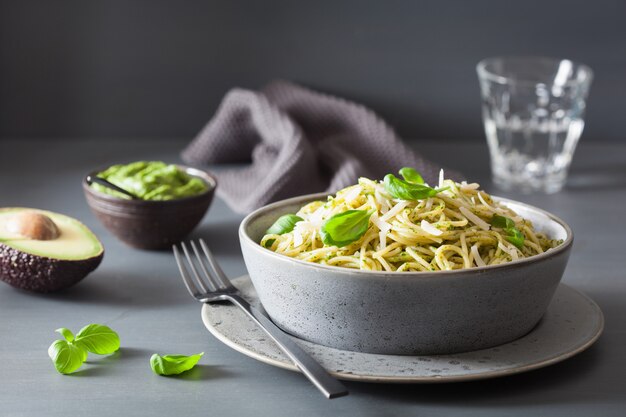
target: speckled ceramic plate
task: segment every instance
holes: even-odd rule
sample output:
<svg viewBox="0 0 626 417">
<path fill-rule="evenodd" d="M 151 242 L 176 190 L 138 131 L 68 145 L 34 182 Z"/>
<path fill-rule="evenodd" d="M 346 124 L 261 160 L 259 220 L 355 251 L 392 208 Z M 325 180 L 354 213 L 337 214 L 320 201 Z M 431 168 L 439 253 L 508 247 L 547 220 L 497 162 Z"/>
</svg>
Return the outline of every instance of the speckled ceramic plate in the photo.
<svg viewBox="0 0 626 417">
<path fill-rule="evenodd" d="M 373 382 L 398 383 L 427 383 L 465 381 L 503 376 L 524 372 L 554 364 L 581 352 L 593 344 L 602 333 L 604 322 L 602 313 L 596 303 L 585 295 L 566 285 L 560 284 L 546 314 L 539 324 L 527 335 L 513 342 L 487 349 L 457 354 L 422 356 L 404 356 L 371 354 L 339 350 L 294 338 L 300 346 L 314 357 L 332 374 L 340 379 Z M 241 353 L 268 364 L 295 371 L 296 367 L 258 327 L 238 308 L 229 304 L 207 304 L 202 307 L 202 319 L 209 331 L 222 342 Z M 258 307 L 259 302 L 248 275 L 232 280 L 245 298 Z"/>
</svg>

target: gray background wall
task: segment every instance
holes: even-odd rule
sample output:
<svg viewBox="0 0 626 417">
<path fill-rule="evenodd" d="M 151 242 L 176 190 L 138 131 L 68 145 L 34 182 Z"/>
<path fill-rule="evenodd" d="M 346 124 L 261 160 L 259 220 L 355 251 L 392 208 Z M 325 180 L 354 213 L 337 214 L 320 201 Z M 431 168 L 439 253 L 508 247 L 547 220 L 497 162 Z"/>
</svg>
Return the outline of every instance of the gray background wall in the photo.
<svg viewBox="0 0 626 417">
<path fill-rule="evenodd" d="M 0 0 L 0 137 L 192 137 L 211 116 L 224 93 L 233 86 L 256 88 L 273 78 L 282 77 L 368 104 L 386 118 L 405 137 L 483 140 L 479 95 L 474 66 L 481 58 L 498 54 L 535 54 L 568 57 L 589 64 L 596 72 L 588 107 L 585 140 L 620 141 L 626 136 L 622 121 L 626 119 L 626 1 L 475 0 L 403 1 L 234 1 L 114 0 L 100 1 Z"/>
</svg>

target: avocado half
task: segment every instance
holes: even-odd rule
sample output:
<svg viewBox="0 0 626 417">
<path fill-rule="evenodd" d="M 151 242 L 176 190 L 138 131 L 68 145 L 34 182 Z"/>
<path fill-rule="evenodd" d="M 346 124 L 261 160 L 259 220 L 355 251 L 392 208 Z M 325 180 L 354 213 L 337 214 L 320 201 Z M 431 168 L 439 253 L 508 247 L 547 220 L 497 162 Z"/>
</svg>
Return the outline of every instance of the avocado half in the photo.
<svg viewBox="0 0 626 417">
<path fill-rule="evenodd" d="M 84 225 L 77 220 L 65 215 L 43 210 L 27 208 L 0 208 L 0 279 L 8 284 L 21 289 L 36 292 L 52 292 L 74 285 L 99 266 L 104 254 L 104 248 L 96 236 Z"/>
</svg>

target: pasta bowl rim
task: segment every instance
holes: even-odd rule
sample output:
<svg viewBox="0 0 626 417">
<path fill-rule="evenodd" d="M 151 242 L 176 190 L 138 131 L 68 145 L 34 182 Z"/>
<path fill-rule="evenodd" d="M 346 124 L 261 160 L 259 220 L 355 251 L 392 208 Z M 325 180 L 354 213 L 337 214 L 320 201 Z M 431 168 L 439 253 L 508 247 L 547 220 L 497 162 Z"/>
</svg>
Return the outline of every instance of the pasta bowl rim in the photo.
<svg viewBox="0 0 626 417">
<path fill-rule="evenodd" d="M 255 219 L 264 213 L 274 211 L 281 207 L 301 202 L 309 202 L 325 198 L 332 194 L 323 192 L 293 197 L 268 204 L 255 210 L 247 215 L 241 222 L 238 231 L 240 242 L 249 246 L 265 255 L 270 256 L 279 261 L 289 262 L 303 267 L 350 275 L 355 274 L 372 277 L 383 277 L 387 278 L 394 277 L 431 278 L 452 277 L 469 274 L 480 275 L 488 271 L 498 270 L 502 271 L 508 268 L 517 268 L 532 263 L 538 262 L 555 256 L 570 249 L 573 243 L 574 237 L 573 231 L 567 223 L 557 216 L 547 211 L 519 201 L 494 195 L 490 196 L 498 202 L 515 204 L 536 212 L 545 216 L 551 221 L 556 223 L 566 231 L 566 237 L 560 245 L 543 253 L 501 264 L 451 270 L 427 271 L 377 271 L 356 269 L 322 264 L 296 259 L 273 251 L 262 246 L 251 238 L 246 231 L 248 225 Z"/>
</svg>

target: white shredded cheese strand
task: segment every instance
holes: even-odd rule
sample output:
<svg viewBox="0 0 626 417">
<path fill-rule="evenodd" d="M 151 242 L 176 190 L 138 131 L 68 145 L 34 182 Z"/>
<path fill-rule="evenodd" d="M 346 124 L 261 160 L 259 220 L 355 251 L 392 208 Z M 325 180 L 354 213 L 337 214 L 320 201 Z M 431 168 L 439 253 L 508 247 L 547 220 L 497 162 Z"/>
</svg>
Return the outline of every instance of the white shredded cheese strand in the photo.
<svg viewBox="0 0 626 417">
<path fill-rule="evenodd" d="M 356 186 L 346 193 L 344 197 L 344 201 L 349 204 L 351 203 L 359 196 L 363 189 L 361 186 Z"/>
<path fill-rule="evenodd" d="M 380 208 L 380 213 L 385 214 L 390 208 L 390 206 L 387 199 L 384 198 L 378 190 L 376 190 L 374 194 L 375 199 L 378 204 Z"/>
<path fill-rule="evenodd" d="M 518 258 L 517 250 L 514 248 L 505 246 L 500 242 L 498 242 L 498 247 L 511 256 L 512 260 L 517 260 Z"/>
<path fill-rule="evenodd" d="M 304 243 L 304 235 L 316 232 L 318 227 L 316 224 L 310 221 L 301 221 L 296 223 L 293 231 L 293 237 L 294 237 L 293 241 L 294 247 L 298 247 Z"/>
<path fill-rule="evenodd" d="M 293 241 L 294 247 L 299 247 L 304 241 L 303 237 L 300 231 L 294 229 L 293 234 Z"/>
<path fill-rule="evenodd" d="M 386 243 L 387 231 L 385 231 L 381 230 L 379 233 L 379 250 L 382 250 L 386 248 Z"/>
<path fill-rule="evenodd" d="M 408 201 L 402 201 L 398 203 L 386 213 L 384 215 L 380 217 L 380 220 L 385 221 L 386 221 L 393 217 L 403 210 L 408 204 Z"/>
<path fill-rule="evenodd" d="M 477 189 L 481 186 L 477 183 L 472 183 L 468 184 L 464 181 L 460 187 L 460 190 L 464 191 L 468 191 Z"/>
<path fill-rule="evenodd" d="M 320 207 L 320 208 L 310 215 L 309 215 L 307 220 L 318 227 L 320 227 L 322 224 L 324 216 L 327 214 L 327 210 L 322 207 Z"/>
<path fill-rule="evenodd" d="M 474 244 L 471 248 L 470 250 L 473 256 L 476 265 L 482 267 L 482 266 L 486 266 L 485 262 L 484 262 L 479 253 L 478 248 L 476 244 Z"/>
<path fill-rule="evenodd" d="M 379 218 L 377 213 L 375 211 L 370 217 L 370 221 L 380 229 L 382 229 L 383 226 L 380 225 L 383 223 Z"/>
<path fill-rule="evenodd" d="M 442 169 L 440 169 L 439 175 L 438 188 L 443 188 L 444 176 L 444 170 Z"/>
<path fill-rule="evenodd" d="M 443 231 L 442 231 L 431 224 L 427 221 L 426 220 L 422 220 L 420 224 L 420 227 L 426 232 L 430 234 L 435 236 L 439 236 L 443 234 Z"/>
<path fill-rule="evenodd" d="M 375 190 L 374 195 L 376 200 L 379 205 L 381 214 L 385 214 L 391 207 L 389 203 L 388 198 L 385 197 L 384 191 L 384 187 L 380 185 L 377 185 L 374 190 Z"/>
<path fill-rule="evenodd" d="M 467 219 L 471 221 L 479 227 L 484 230 L 489 230 L 490 228 L 489 224 L 484 221 L 474 214 L 468 209 L 466 207 L 460 206 L 459 210 Z"/>
<path fill-rule="evenodd" d="M 392 229 L 392 225 L 379 219 L 375 212 L 370 218 L 373 224 L 379 228 L 379 250 L 386 249 L 386 238 L 387 232 Z"/>
</svg>

